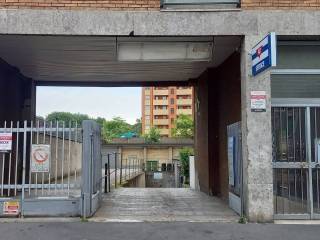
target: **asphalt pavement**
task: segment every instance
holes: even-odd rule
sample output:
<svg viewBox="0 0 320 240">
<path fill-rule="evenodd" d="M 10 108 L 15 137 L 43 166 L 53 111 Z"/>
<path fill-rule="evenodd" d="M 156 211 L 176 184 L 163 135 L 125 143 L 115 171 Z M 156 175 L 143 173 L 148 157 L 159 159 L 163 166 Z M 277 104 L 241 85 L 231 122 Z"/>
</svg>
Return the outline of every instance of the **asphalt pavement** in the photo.
<svg viewBox="0 0 320 240">
<path fill-rule="evenodd" d="M 112 240 L 162 240 L 166 239 L 183 240 L 202 240 L 206 239 L 215 240 L 231 240 L 235 239 L 244 240 L 320 240 L 320 225 L 287 225 L 265 224 L 246 224 L 224 223 L 188 223 L 184 222 L 156 223 L 104 223 L 82 222 L 61 222 L 57 223 L 0 223 L 0 240 L 15 240 L 19 239 L 32 240 L 73 240 L 77 239 L 84 240 L 99 240 L 103 239 Z"/>
</svg>

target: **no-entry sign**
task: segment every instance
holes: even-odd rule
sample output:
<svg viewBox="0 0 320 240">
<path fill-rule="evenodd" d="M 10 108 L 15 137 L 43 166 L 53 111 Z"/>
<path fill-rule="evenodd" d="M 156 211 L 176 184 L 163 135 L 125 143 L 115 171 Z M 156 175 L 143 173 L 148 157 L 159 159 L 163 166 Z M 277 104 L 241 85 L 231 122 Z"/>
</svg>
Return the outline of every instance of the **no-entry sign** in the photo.
<svg viewBox="0 0 320 240">
<path fill-rule="evenodd" d="M 0 133 L 0 152 L 3 151 L 11 151 L 12 149 L 12 133 Z"/>
<path fill-rule="evenodd" d="M 31 172 L 49 172 L 50 168 L 50 162 L 51 154 L 50 145 L 38 144 L 34 144 L 32 145 L 31 158 Z"/>
</svg>

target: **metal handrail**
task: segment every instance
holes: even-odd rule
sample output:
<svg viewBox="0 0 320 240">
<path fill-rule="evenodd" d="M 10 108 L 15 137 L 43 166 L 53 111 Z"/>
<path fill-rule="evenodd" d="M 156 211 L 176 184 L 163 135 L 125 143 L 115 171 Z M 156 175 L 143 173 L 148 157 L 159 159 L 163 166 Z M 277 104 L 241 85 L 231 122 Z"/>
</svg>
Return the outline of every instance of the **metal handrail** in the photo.
<svg viewBox="0 0 320 240">
<path fill-rule="evenodd" d="M 112 153 L 108 153 L 104 156 L 107 156 L 107 162 L 105 165 L 105 173 L 103 177 L 105 180 L 105 193 L 110 192 L 111 190 L 111 182 L 115 182 L 114 183 L 115 188 L 117 188 L 118 180 L 118 176 L 120 185 L 125 181 L 126 181 L 133 177 L 137 176 L 137 173 L 139 173 L 143 171 L 143 164 L 141 164 L 142 160 L 143 159 L 136 159 L 138 158 L 130 159 L 122 159 L 122 157 L 118 158 L 119 153 L 114 152 Z M 114 168 L 111 172 L 111 167 L 110 160 L 111 156 L 114 156 Z M 111 179 L 112 174 L 114 174 L 114 180 Z M 119 158 L 120 159 L 120 163 L 118 163 Z M 119 172 L 119 177 L 118 175 Z"/>
</svg>

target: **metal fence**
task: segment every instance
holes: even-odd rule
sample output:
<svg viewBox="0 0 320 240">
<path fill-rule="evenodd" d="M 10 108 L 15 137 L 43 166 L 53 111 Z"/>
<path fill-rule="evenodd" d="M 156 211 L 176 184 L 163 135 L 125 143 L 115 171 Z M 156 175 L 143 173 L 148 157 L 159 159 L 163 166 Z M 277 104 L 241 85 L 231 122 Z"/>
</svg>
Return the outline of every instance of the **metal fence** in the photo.
<svg viewBox="0 0 320 240">
<path fill-rule="evenodd" d="M 105 193 L 109 192 L 113 189 L 123 185 L 127 183 L 127 181 L 131 180 L 143 173 L 146 173 L 146 181 L 151 183 L 150 179 L 154 180 L 154 173 L 164 173 L 163 178 L 157 180 L 157 181 L 161 180 L 161 183 L 153 184 L 147 184 L 146 182 L 147 187 L 153 185 L 158 186 L 162 186 L 181 187 L 180 173 L 181 169 L 179 166 L 176 170 L 176 165 L 178 166 L 179 160 L 157 159 L 158 160 L 152 159 L 141 159 L 134 155 L 123 158 L 121 153 L 115 152 L 104 154 L 107 159 L 104 169 L 102 173 L 104 176 L 104 180 L 105 180 L 103 184 Z M 163 180 L 169 179 L 166 184 L 162 183 L 162 179 Z M 168 175 L 168 177 L 164 176 Z M 171 180 L 168 178 L 172 178 Z"/>
<path fill-rule="evenodd" d="M 105 164 L 104 173 L 105 178 L 104 185 L 105 192 L 110 192 L 112 188 L 116 188 L 124 183 L 129 180 L 141 174 L 144 170 L 144 163 L 143 159 L 139 159 L 135 157 L 122 158 L 121 153 L 112 152 L 114 153 L 107 153 L 106 155 L 107 159 L 107 163 Z"/>
<path fill-rule="evenodd" d="M 311 219 L 320 218 L 320 173 L 319 169 L 320 163 L 320 126 L 319 122 L 320 118 L 320 107 L 308 106 L 301 105 L 292 107 L 281 106 L 272 108 L 273 147 L 274 188 L 274 202 L 276 218 L 298 218 Z"/>
<path fill-rule="evenodd" d="M 34 122 L 32 121 L 14 122 L 12 121 L 0 123 L 0 201 L 0 205 L 9 200 L 19 199 L 21 202 L 21 212 L 23 215 L 23 205 L 25 200 L 40 199 L 47 199 L 60 197 L 71 198 L 79 198 L 81 191 L 80 181 L 81 175 L 82 148 L 81 137 L 81 128 L 77 123 L 53 122 L 38 121 Z"/>
</svg>

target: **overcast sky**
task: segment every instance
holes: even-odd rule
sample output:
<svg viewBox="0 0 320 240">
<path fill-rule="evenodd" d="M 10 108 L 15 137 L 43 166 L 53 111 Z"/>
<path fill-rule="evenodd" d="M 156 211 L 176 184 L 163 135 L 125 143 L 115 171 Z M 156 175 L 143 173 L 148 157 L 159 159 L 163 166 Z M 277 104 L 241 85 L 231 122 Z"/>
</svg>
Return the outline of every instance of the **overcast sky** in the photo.
<svg viewBox="0 0 320 240">
<path fill-rule="evenodd" d="M 61 111 L 87 114 L 92 117 L 103 117 L 107 119 L 110 119 L 115 116 L 120 116 L 130 123 L 135 123 L 136 118 L 141 118 L 141 88 L 137 87 L 107 88 L 85 87 L 37 87 L 37 116 L 45 116 L 54 111 Z"/>
</svg>

